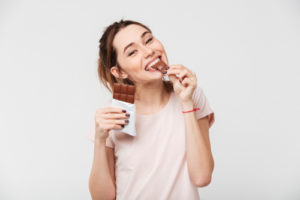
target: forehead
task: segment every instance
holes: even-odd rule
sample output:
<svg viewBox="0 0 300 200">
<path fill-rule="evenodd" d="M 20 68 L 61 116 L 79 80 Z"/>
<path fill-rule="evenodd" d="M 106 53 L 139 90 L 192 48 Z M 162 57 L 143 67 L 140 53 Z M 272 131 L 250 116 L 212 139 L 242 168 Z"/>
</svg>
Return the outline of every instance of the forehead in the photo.
<svg viewBox="0 0 300 200">
<path fill-rule="evenodd" d="M 133 42 L 140 40 L 141 34 L 146 31 L 148 30 L 139 25 L 133 24 L 127 26 L 126 27 L 121 29 L 115 36 L 113 42 L 113 46 L 116 48 L 117 52 L 122 52 L 124 47 L 130 43 Z"/>
</svg>

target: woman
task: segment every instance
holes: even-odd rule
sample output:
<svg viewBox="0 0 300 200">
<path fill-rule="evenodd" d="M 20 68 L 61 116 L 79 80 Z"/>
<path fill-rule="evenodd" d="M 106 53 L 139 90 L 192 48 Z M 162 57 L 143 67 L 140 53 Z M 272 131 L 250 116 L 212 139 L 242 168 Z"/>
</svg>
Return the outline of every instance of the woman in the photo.
<svg viewBox="0 0 300 200">
<path fill-rule="evenodd" d="M 98 74 L 103 84 L 112 92 L 113 83 L 123 83 L 135 85 L 136 89 L 135 97 L 136 115 L 136 136 L 132 136 L 119 132 L 115 134 L 110 133 L 110 129 L 120 129 L 128 123 L 128 114 L 122 109 L 110 106 L 110 101 L 103 107 L 97 110 L 95 116 L 95 129 L 91 131 L 89 137 L 94 143 L 94 158 L 89 181 L 90 192 L 93 199 L 123 199 L 127 200 L 142 199 L 156 200 L 161 199 L 199 199 L 197 187 L 204 187 L 210 183 L 214 166 L 213 157 L 211 151 L 209 137 L 209 129 L 214 122 L 214 113 L 210 107 L 202 89 L 198 87 L 195 73 L 182 65 L 168 65 L 168 69 L 162 73 L 156 70 L 146 70 L 148 64 L 159 58 L 168 64 L 167 55 L 162 44 L 152 33 L 148 27 L 138 22 L 126 20 L 122 20 L 107 27 L 100 40 L 100 55 L 98 67 Z M 164 74 L 170 75 L 171 82 L 161 81 Z"/>
</svg>

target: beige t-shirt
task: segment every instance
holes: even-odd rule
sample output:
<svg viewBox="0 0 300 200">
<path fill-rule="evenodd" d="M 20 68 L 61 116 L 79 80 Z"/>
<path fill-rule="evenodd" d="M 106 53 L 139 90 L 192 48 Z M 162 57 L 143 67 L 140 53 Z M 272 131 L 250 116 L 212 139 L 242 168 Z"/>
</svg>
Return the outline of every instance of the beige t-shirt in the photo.
<svg viewBox="0 0 300 200">
<path fill-rule="evenodd" d="M 106 141 L 106 146 L 114 148 L 115 156 L 116 192 L 116 199 L 127 200 L 181 200 L 185 199 L 192 200 L 200 199 L 197 188 L 191 181 L 188 174 L 185 145 L 185 131 L 183 115 L 179 99 L 173 91 L 168 102 L 158 113 L 147 115 L 136 114 L 136 136 L 131 136 L 122 132 L 110 133 Z M 193 94 L 194 108 L 198 107 L 201 109 L 195 112 L 197 120 L 208 115 L 210 128 L 215 121 L 214 114 L 202 89 L 198 86 Z M 94 141 L 94 130 L 93 127 L 89 134 L 89 140 Z"/>
</svg>

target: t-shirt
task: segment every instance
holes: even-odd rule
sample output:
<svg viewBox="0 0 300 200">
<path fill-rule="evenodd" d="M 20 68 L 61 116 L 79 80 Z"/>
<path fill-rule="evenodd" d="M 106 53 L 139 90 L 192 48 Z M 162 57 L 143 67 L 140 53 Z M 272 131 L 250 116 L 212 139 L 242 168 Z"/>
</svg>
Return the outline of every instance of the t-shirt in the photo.
<svg viewBox="0 0 300 200">
<path fill-rule="evenodd" d="M 122 132 L 110 133 L 106 141 L 106 146 L 114 148 L 115 160 L 116 190 L 116 199 L 127 200 L 194 200 L 200 199 L 197 188 L 191 181 L 189 177 L 186 157 L 185 142 L 185 132 L 184 119 L 179 98 L 172 92 L 167 104 L 159 111 L 154 114 L 148 115 L 136 114 L 136 136 L 131 136 Z M 214 113 L 202 89 L 198 85 L 193 94 L 194 108 L 201 108 L 195 112 L 197 120 L 208 115 L 209 121 L 209 127 L 211 127 L 215 120 Z M 94 141 L 94 128 L 89 132 L 89 140 Z"/>
</svg>

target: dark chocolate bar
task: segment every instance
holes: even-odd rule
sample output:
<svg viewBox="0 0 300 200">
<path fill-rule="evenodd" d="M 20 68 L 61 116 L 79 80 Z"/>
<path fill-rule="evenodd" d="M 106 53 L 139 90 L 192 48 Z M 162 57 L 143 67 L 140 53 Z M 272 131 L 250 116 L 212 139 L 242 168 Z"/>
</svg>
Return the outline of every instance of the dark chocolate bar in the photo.
<svg viewBox="0 0 300 200">
<path fill-rule="evenodd" d="M 134 104 L 134 103 L 135 86 L 121 83 L 114 83 L 113 96 L 113 98 L 118 100 L 123 101 L 125 102 Z"/>
</svg>

